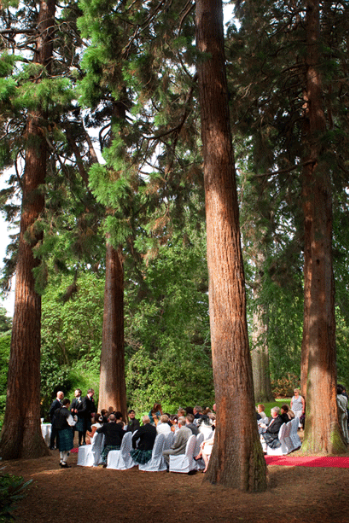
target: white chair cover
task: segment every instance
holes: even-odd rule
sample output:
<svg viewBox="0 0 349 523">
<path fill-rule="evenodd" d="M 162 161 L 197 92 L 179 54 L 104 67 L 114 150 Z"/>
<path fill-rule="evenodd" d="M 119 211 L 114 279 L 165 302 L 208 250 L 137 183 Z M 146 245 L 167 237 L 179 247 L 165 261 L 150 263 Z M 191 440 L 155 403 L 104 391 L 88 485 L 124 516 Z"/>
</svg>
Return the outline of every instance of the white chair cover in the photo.
<svg viewBox="0 0 349 523">
<path fill-rule="evenodd" d="M 152 455 L 151 459 L 145 464 L 139 464 L 139 470 L 152 472 L 165 471 L 167 470 L 166 464 L 163 455 L 162 457 L 162 452 L 164 447 L 165 441 L 165 434 L 158 434 L 155 439 Z"/>
<path fill-rule="evenodd" d="M 175 433 L 171 431 L 171 432 L 166 435 L 165 436 L 165 440 L 163 448 L 163 450 L 169 450 L 172 445 L 174 441 L 175 437 Z"/>
<path fill-rule="evenodd" d="M 211 426 L 204 423 L 203 423 L 198 427 L 199 433 L 205 434 L 204 435 L 204 439 L 206 440 L 211 438 L 213 434 L 213 431 Z"/>
<path fill-rule="evenodd" d="M 267 445 L 267 455 L 275 455 L 273 456 L 283 455 L 287 454 L 287 448 L 285 444 L 284 438 L 286 427 L 287 424 L 283 423 L 279 429 L 278 438 L 281 444 L 282 445 L 278 448 L 272 448 Z"/>
<path fill-rule="evenodd" d="M 127 432 L 123 437 L 121 446 L 120 450 L 113 450 L 109 451 L 107 459 L 107 468 L 109 469 L 124 470 L 129 469 L 137 465 L 136 464 L 131 457 L 130 453 L 132 446 L 132 432 Z"/>
<path fill-rule="evenodd" d="M 89 445 L 80 446 L 78 450 L 78 456 L 77 465 L 90 467 L 97 466 L 102 462 L 101 458 L 101 454 L 104 446 L 104 434 L 95 433 L 91 441 L 91 444 Z"/>
<path fill-rule="evenodd" d="M 284 435 L 284 443 L 287 449 L 287 454 L 291 453 L 294 449 L 293 443 L 290 436 L 292 425 L 291 421 L 287 422 L 289 423 L 286 423 L 286 427 Z"/>
<path fill-rule="evenodd" d="M 194 457 L 198 455 L 200 451 L 200 447 L 204 440 L 204 435 L 203 433 L 199 433 L 196 437 L 196 444 L 194 452 Z M 196 466 L 197 470 L 201 470 L 205 468 L 205 464 L 202 458 L 200 460 L 196 461 Z"/>
<path fill-rule="evenodd" d="M 290 436 L 293 446 L 293 450 L 295 450 L 301 447 L 301 441 L 297 432 L 299 421 L 299 420 L 296 416 L 291 422 L 291 429 Z"/>
<path fill-rule="evenodd" d="M 197 436 L 193 435 L 189 437 L 186 447 L 185 454 L 175 455 L 170 455 L 169 468 L 170 472 L 188 473 L 193 470 L 196 470 L 196 463 L 193 459 L 194 452 L 196 443 L 196 437 Z"/>
</svg>

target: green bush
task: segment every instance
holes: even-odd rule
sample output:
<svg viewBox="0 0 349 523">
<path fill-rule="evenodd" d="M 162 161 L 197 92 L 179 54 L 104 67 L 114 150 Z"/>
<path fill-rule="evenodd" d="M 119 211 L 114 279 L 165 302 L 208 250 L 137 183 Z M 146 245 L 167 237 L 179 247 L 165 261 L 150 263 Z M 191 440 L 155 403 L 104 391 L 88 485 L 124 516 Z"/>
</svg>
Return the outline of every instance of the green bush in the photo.
<svg viewBox="0 0 349 523">
<path fill-rule="evenodd" d="M 16 509 L 16 502 L 26 496 L 26 490 L 28 486 L 32 481 L 32 480 L 25 482 L 23 478 L 3 473 L 4 467 L 0 471 L 0 522 L 8 520 L 13 518 L 12 511 Z"/>
</svg>

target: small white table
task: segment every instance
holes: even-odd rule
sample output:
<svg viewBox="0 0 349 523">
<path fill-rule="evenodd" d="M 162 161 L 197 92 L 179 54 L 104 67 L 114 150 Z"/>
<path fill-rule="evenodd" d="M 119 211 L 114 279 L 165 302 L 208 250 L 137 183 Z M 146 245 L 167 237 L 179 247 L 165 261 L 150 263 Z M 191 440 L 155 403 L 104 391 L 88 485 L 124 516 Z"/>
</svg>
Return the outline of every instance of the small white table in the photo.
<svg viewBox="0 0 349 523">
<path fill-rule="evenodd" d="M 49 423 L 45 423 L 47 424 L 41 424 L 41 429 L 43 438 L 48 447 L 49 446 L 50 446 L 51 428 L 51 424 Z"/>
</svg>

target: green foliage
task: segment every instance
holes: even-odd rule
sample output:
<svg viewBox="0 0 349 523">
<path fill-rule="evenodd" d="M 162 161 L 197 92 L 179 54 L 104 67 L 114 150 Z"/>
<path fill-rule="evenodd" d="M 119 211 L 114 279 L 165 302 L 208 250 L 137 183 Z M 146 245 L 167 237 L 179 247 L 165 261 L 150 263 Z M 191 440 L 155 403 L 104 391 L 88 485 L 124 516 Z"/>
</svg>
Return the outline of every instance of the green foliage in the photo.
<svg viewBox="0 0 349 523">
<path fill-rule="evenodd" d="M 32 482 L 32 480 L 25 482 L 23 478 L 3 473 L 4 467 L 0 471 L 0 521 L 2 522 L 6 521 L 10 519 L 14 519 L 12 512 L 17 508 L 16 503 L 20 500 L 24 498 L 27 494 L 26 490 Z"/>
</svg>

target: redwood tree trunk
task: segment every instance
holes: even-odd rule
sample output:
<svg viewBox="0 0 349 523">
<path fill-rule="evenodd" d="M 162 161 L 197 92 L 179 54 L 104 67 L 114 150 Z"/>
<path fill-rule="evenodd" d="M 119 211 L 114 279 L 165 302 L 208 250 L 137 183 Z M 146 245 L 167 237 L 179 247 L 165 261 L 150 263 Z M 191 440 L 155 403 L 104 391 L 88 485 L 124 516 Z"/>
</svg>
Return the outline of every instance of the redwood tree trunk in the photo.
<svg viewBox="0 0 349 523">
<path fill-rule="evenodd" d="M 251 353 L 255 401 L 259 403 L 272 402 L 274 398 L 271 387 L 268 345 L 267 333 L 268 329 L 264 319 L 263 309 L 259 307 L 253 314 L 253 332 L 252 336 L 253 348 Z"/>
<path fill-rule="evenodd" d="M 0 448 L 0 454 L 3 459 L 28 458 L 37 458 L 50 453 L 42 437 L 40 425 L 40 340 L 41 318 L 41 297 L 35 290 L 33 270 L 40 262 L 34 257 L 33 250 L 42 237 L 35 228 L 35 223 L 44 209 L 44 196 L 42 188 L 46 174 L 46 143 L 44 134 L 45 114 L 39 110 L 29 113 L 27 125 L 27 145 L 25 157 L 25 167 L 22 183 L 23 192 L 19 247 L 16 275 L 15 308 L 13 322 L 9 368 L 6 409 Z M 55 0 L 41 1 L 37 28 L 40 34 L 37 39 L 35 61 L 49 69 L 52 56 L 52 31 L 54 23 Z"/>
<path fill-rule="evenodd" d="M 121 252 L 113 248 L 107 241 L 105 290 L 104 303 L 103 328 L 103 338 L 101 356 L 99 397 L 99 410 L 104 408 L 107 409 L 111 406 L 122 412 L 124 420 L 127 420 L 126 389 L 125 379 L 124 346 L 124 309 L 123 302 L 124 292 L 123 265 L 121 256 Z"/>
<path fill-rule="evenodd" d="M 240 241 L 239 218 L 231 132 L 229 120 L 228 97 L 223 42 L 223 17 L 221 0 L 196 0 L 197 44 L 199 51 L 207 55 L 198 61 L 198 70 L 205 180 L 210 317 L 213 366 L 217 411 L 217 426 L 213 451 L 205 478 L 211 482 L 250 491 L 266 489 L 266 467 L 258 435 L 254 405 L 252 371 L 247 332 L 244 275 Z"/>
<path fill-rule="evenodd" d="M 334 311 L 334 283 L 332 261 L 332 203 L 331 182 L 329 168 L 324 158 L 325 154 L 321 137 L 326 128 L 325 114 L 323 109 L 321 76 L 318 69 L 319 63 L 319 0 L 308 0 L 306 18 L 307 45 L 306 68 L 306 127 L 308 131 L 304 138 L 307 154 L 305 161 L 310 167 L 303 170 L 303 187 L 306 231 L 305 238 L 305 269 L 306 289 L 309 293 L 306 297 L 305 337 L 308 341 L 307 405 L 304 443 L 302 447 L 304 451 L 314 453 L 318 452 L 337 453 L 346 451 L 337 417 L 336 386 L 335 318 Z"/>
</svg>

